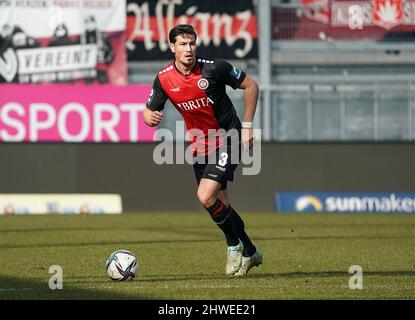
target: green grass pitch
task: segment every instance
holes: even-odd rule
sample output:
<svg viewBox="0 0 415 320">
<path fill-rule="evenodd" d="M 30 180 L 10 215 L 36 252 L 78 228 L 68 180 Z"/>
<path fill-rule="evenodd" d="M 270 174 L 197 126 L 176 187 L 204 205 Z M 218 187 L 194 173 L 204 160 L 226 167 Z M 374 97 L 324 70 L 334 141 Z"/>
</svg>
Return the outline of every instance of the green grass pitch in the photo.
<svg viewBox="0 0 415 320">
<path fill-rule="evenodd" d="M 213 223 L 204 211 L 197 212 L 129 213 L 118 215 L 93 215 L 0 216 L 0 254 L 2 261 L 0 272 L 0 299 L 252 299 L 415 299 L 415 215 L 338 214 L 308 214 L 242 213 L 249 234 L 264 256 L 264 264 L 252 270 L 248 276 L 243 278 L 225 277 L 226 247 L 223 234 Z M 141 267 L 133 282 L 115 283 L 105 276 L 104 265 L 107 258 L 116 249 L 126 249 L 136 253 Z M 52 290 L 48 288 L 49 268 L 52 264 L 63 267 L 63 290 Z M 363 289 L 349 289 L 349 280 L 351 276 L 348 272 L 351 265 L 360 265 L 363 270 Z"/>
</svg>

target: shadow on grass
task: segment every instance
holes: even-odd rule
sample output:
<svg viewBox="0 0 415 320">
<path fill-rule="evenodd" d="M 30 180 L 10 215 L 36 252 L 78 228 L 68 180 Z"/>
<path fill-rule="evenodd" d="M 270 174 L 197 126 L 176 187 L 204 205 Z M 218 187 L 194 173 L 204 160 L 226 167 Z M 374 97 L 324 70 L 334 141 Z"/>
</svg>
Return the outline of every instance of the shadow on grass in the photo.
<svg viewBox="0 0 415 320">
<path fill-rule="evenodd" d="M 0 234 L 5 233 L 17 233 L 21 232 L 25 233 L 30 232 L 49 232 L 72 231 L 85 231 L 89 232 L 98 231 L 109 231 L 113 232 L 118 231 L 124 231 L 128 230 L 133 231 L 154 231 L 158 232 L 163 231 L 170 231 L 173 229 L 184 230 L 189 229 L 193 229 L 201 231 L 197 229 L 205 230 L 206 226 L 202 225 L 200 227 L 192 226 L 182 226 L 178 227 L 172 226 L 154 226 L 132 227 L 57 227 L 31 228 L 7 229 L 0 229 Z"/>
<path fill-rule="evenodd" d="M 124 245 L 147 244 L 171 244 L 194 243 L 220 242 L 224 240 L 215 235 L 213 239 L 178 239 L 174 240 L 170 239 L 150 240 L 115 241 L 107 242 L 99 241 L 101 242 L 83 242 L 61 243 L 44 243 L 16 244 L 0 244 L 0 249 L 36 248 L 43 247 L 43 248 L 52 247 L 75 247 L 92 246 L 115 245 Z M 415 236 L 408 235 L 408 236 L 403 235 L 389 236 L 361 236 L 351 235 L 349 236 L 303 236 L 281 237 L 252 237 L 252 240 L 259 241 L 269 241 L 274 240 L 281 241 L 292 240 L 296 241 L 301 240 L 381 240 L 404 239 L 415 239 Z M 182 233 L 186 234 L 188 233 L 184 232 Z"/>
<path fill-rule="evenodd" d="M 305 277 L 303 278 L 314 277 L 339 277 L 343 276 L 350 277 L 350 275 L 348 272 L 340 271 L 322 271 L 320 272 L 299 272 L 277 273 L 270 273 L 254 274 L 250 274 L 249 277 L 254 278 L 266 278 L 270 277 L 291 278 L 298 278 Z M 369 271 L 363 272 L 363 276 L 406 276 L 415 277 L 415 271 L 400 270 L 402 271 Z"/>
<path fill-rule="evenodd" d="M 105 289 L 85 288 L 78 288 L 72 285 L 65 285 L 65 281 L 63 284 L 63 289 L 57 289 L 53 290 L 48 287 L 48 278 L 43 281 L 38 281 L 31 279 L 25 279 L 0 276 L 0 300 L 129 300 L 133 299 L 138 300 L 145 300 L 149 299 L 135 292 L 131 294 L 125 294 L 118 292 L 111 292 L 111 288 L 118 289 L 116 285 L 120 285 L 121 289 L 129 285 L 131 283 L 121 283 L 109 282 L 109 286 Z"/>
<path fill-rule="evenodd" d="M 205 274 L 185 275 L 173 274 L 158 276 L 140 276 L 135 280 L 142 283 L 161 282 L 166 282 L 198 280 L 204 281 L 209 280 L 216 280 L 235 281 L 243 279 L 270 279 L 283 278 L 287 279 L 298 278 L 309 278 L 332 277 L 345 277 L 349 278 L 350 276 L 349 272 L 339 271 L 322 271 L 320 272 L 298 272 L 276 273 L 251 273 L 247 276 L 242 278 L 240 277 L 230 277 L 223 274 Z M 415 277 L 415 271 L 409 271 L 404 270 L 400 271 L 370 271 L 362 273 L 365 276 L 392 276 L 397 277 L 404 276 Z M 83 283 L 96 283 L 96 280 L 90 277 L 77 277 L 72 279 L 77 280 Z"/>
<path fill-rule="evenodd" d="M 185 232 L 190 229 L 202 231 L 212 226 L 208 224 L 203 225 L 201 224 L 198 226 L 193 225 L 189 226 L 173 226 L 169 225 L 165 226 L 146 226 L 136 227 L 138 226 L 130 227 L 118 227 L 114 226 L 106 227 L 96 227 L 92 226 L 88 227 L 56 227 L 30 228 L 0 229 L 0 234 L 12 233 L 45 232 L 75 231 L 85 231 L 89 232 L 94 231 L 112 231 L 110 232 L 119 231 L 156 231 L 154 232 L 170 231 L 175 229 L 184 231 Z M 306 224 L 302 225 L 294 224 L 296 225 L 270 225 L 260 226 L 256 225 L 251 227 L 256 230 L 267 229 L 290 230 L 301 227 L 309 229 L 315 228 L 326 229 L 340 227 L 344 228 L 348 226 L 355 227 L 361 227 L 359 228 L 367 227 L 374 228 L 387 226 L 384 224 L 372 224 L 368 225 L 356 224 L 322 224 L 310 225 Z M 407 227 L 411 225 L 407 223 L 405 224 L 393 224 L 392 227 Z"/>
<path fill-rule="evenodd" d="M 14 245 L 12 244 L 4 244 L 0 245 L 0 249 L 6 249 L 11 248 L 15 249 L 22 248 L 36 248 L 59 247 L 73 247 L 94 246 L 117 245 L 124 245 L 147 244 L 157 244 L 190 243 L 196 243 L 213 242 L 224 241 L 221 239 L 202 239 L 198 240 L 193 239 L 189 240 L 169 240 L 149 240 L 127 241 L 118 241 L 106 242 L 100 241 L 100 242 L 68 243 L 59 243 L 33 244 L 35 243 L 29 244 Z"/>
<path fill-rule="evenodd" d="M 286 279 L 295 278 L 332 277 L 345 277 L 349 278 L 350 276 L 349 272 L 339 271 L 323 271 L 321 272 L 299 272 L 277 273 L 252 273 L 247 276 L 243 278 L 237 277 L 230 277 L 223 275 L 218 274 L 192 275 L 169 275 L 162 277 L 148 277 L 140 279 L 140 281 L 148 282 L 169 281 L 198 280 L 221 280 L 219 279 L 227 280 L 250 279 L 259 279 L 288 278 Z M 415 277 L 415 271 L 369 271 L 362 274 L 365 276 L 408 276 Z"/>
<path fill-rule="evenodd" d="M 415 239 L 415 235 L 351 235 L 347 236 L 343 235 L 339 236 L 334 235 L 324 236 L 298 236 L 294 235 L 291 237 L 252 237 L 253 240 L 266 240 L 264 241 L 271 240 L 381 240 L 404 239 Z"/>
</svg>

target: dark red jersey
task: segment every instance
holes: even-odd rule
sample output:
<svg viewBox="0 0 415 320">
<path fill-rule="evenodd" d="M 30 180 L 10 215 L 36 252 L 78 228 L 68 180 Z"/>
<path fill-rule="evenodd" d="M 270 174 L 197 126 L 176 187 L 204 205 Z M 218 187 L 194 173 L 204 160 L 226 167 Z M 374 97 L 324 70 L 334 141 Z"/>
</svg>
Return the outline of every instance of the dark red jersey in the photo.
<svg viewBox="0 0 415 320">
<path fill-rule="evenodd" d="M 235 67 L 223 60 L 210 60 L 197 58 L 197 62 L 189 75 L 185 76 L 177 70 L 173 62 L 160 71 L 154 81 L 152 90 L 147 103 L 147 108 L 154 111 L 159 111 L 163 109 L 167 99 L 169 99 L 183 117 L 192 142 L 193 152 L 201 154 L 207 154 L 219 148 L 221 144 L 217 139 L 208 139 L 208 129 L 223 129 L 227 131 L 231 129 L 236 129 L 240 130 L 241 124 L 234 107 L 229 97 L 226 93 L 226 84 L 235 89 L 239 88 L 246 75 L 243 71 Z"/>
</svg>

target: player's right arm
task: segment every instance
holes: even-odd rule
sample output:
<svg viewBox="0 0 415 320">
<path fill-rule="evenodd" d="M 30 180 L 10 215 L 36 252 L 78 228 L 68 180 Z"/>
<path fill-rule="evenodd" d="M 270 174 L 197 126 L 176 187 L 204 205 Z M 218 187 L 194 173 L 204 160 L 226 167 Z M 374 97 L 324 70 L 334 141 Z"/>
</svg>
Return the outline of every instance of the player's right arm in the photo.
<svg viewBox="0 0 415 320">
<path fill-rule="evenodd" d="M 163 119 L 163 113 L 160 111 L 164 109 L 165 104 L 167 97 L 160 83 L 159 77 L 157 76 L 153 83 L 153 87 L 151 91 L 147 102 L 146 107 L 143 113 L 143 117 L 144 121 L 148 126 L 153 127 L 158 125 Z"/>
<path fill-rule="evenodd" d="M 163 113 L 159 111 L 153 111 L 147 108 L 146 108 L 143 113 L 144 123 L 151 127 L 157 126 L 163 119 Z"/>
</svg>

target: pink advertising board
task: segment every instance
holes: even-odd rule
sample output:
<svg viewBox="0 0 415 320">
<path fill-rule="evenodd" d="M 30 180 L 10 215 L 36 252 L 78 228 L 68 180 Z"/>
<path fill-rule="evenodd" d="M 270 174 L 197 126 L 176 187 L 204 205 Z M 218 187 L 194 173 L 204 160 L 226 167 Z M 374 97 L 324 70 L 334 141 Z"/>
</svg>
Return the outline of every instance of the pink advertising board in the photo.
<svg viewBox="0 0 415 320">
<path fill-rule="evenodd" d="M 155 129 L 144 125 L 142 114 L 150 92 L 152 88 L 150 85 L 131 85 L 123 86 L 101 85 L 78 86 L 68 85 L 0 85 L 0 142 L 64 142 L 72 143 L 93 142 L 97 143 L 104 142 L 114 143 L 123 142 L 152 141 Z"/>
</svg>

